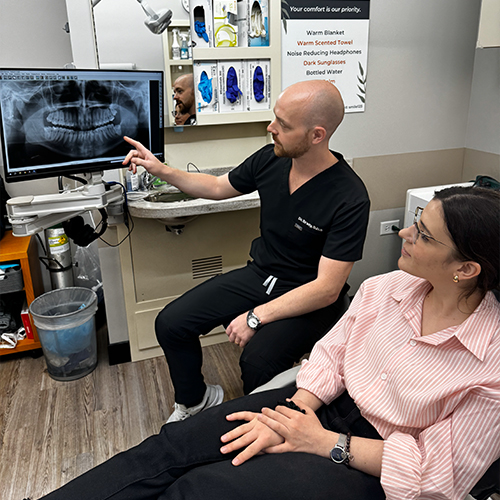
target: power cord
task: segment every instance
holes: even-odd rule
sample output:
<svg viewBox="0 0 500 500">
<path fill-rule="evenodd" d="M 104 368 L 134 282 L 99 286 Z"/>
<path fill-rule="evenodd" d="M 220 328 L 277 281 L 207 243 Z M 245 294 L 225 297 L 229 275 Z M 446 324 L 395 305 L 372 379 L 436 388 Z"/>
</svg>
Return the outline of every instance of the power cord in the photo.
<svg viewBox="0 0 500 500">
<path fill-rule="evenodd" d="M 117 247 L 123 243 L 127 238 L 129 238 L 135 226 L 133 219 L 130 215 L 128 207 L 128 203 L 127 192 L 125 186 L 121 183 L 117 181 L 111 181 L 106 183 L 107 186 L 118 185 L 122 188 L 124 196 L 124 223 L 128 229 L 128 232 L 121 241 L 116 244 L 112 244 L 108 242 L 101 237 L 99 239 L 104 243 L 110 247 Z"/>
<path fill-rule="evenodd" d="M 191 171 L 190 170 L 189 167 L 191 166 L 195 168 L 198 173 L 201 173 L 200 169 L 193 163 L 192 162 L 188 162 L 187 165 L 187 172 Z"/>
<path fill-rule="evenodd" d="M 58 185 L 59 193 L 62 193 L 64 190 L 63 182 L 62 181 L 63 177 L 82 183 L 84 186 L 88 183 L 86 179 L 76 176 L 70 175 L 66 175 L 64 176 L 58 176 Z"/>
</svg>

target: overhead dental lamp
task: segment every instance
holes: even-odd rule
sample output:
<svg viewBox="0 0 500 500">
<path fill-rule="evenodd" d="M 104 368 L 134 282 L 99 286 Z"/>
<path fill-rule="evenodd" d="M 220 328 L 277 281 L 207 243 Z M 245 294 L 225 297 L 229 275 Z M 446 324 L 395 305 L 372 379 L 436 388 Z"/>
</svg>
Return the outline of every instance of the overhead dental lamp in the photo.
<svg viewBox="0 0 500 500">
<path fill-rule="evenodd" d="M 172 16 L 172 11 L 168 9 L 161 9 L 158 13 L 153 10 L 145 0 L 137 0 L 140 4 L 147 16 L 147 19 L 144 20 L 144 23 L 152 33 L 157 35 L 162 34 L 169 25 L 170 25 Z M 92 0 L 92 6 L 94 7 L 103 0 Z"/>
</svg>

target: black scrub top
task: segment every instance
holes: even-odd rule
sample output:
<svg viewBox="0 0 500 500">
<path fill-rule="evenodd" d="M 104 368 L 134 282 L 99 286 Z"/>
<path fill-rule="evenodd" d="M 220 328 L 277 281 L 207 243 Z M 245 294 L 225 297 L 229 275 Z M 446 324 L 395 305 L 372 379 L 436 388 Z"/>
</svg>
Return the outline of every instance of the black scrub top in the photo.
<svg viewBox="0 0 500 500">
<path fill-rule="evenodd" d="M 339 161 L 331 167 L 313 177 L 291 195 L 289 189 L 289 175 L 292 163 L 291 158 L 279 158 L 274 153 L 274 145 L 270 143 L 255 153 L 229 173 L 229 181 L 236 190 L 245 194 L 258 190 L 261 202 L 260 227 L 261 235 L 252 242 L 250 255 L 256 264 L 267 273 L 276 277 L 301 284 L 311 281 L 317 277 L 319 260 L 321 256 L 340 261 L 351 262 L 361 259 L 368 222 L 370 201 L 364 184 L 339 153 L 331 151 Z"/>
</svg>

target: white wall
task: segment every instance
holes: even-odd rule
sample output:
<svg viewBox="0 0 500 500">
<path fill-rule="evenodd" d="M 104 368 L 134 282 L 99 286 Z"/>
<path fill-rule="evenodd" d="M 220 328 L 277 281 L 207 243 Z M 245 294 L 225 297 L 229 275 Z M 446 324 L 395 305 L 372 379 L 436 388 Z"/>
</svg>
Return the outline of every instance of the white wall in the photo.
<svg viewBox="0 0 500 500">
<path fill-rule="evenodd" d="M 473 82 L 470 103 L 470 108 L 465 145 L 468 148 L 500 155 L 500 48 L 488 48 L 486 49 L 477 49 L 475 58 Z"/>
<path fill-rule="evenodd" d="M 163 37 L 154 34 L 143 24 L 147 17 L 137 0 L 102 0 L 94 9 L 95 30 L 99 49 L 99 64 L 128 63 L 134 63 L 138 69 L 163 69 L 164 65 L 163 46 Z M 147 0 L 148 5 L 158 14 L 165 9 L 172 10 L 174 20 L 189 22 L 189 16 L 182 6 L 180 0 Z"/>
<path fill-rule="evenodd" d="M 465 147 L 465 138 L 487 151 L 500 147 L 497 141 L 487 138 L 488 122 L 484 123 L 482 107 L 490 105 L 481 96 L 489 80 L 480 78 L 485 67 L 491 73 L 495 71 L 491 66 L 491 56 L 483 63 L 487 51 L 497 49 L 485 49 L 484 54 L 478 54 L 478 63 L 474 73 L 474 57 L 481 0 L 423 0 L 416 2 L 410 0 L 380 0 L 371 2 L 367 98 L 366 112 L 347 115 L 344 122 L 332 140 L 332 148 L 342 151 L 346 157 L 361 157 Z M 0 45 L 11 49 L 0 51 L 0 66 L 27 66 L 60 67 L 71 60 L 69 37 L 62 29 L 67 19 L 64 0 L 20 0 L 16 2 L 0 0 Z M 475 78 L 474 99 L 470 99 L 473 74 Z M 473 111 L 467 128 L 469 101 Z M 18 195 L 19 186 L 11 189 Z M 496 68 L 498 81 L 498 58 Z"/>
<path fill-rule="evenodd" d="M 500 49 L 475 50 L 481 0 L 372 0 L 371 5 L 366 112 L 347 115 L 344 122 L 332 139 L 331 146 L 349 158 L 358 158 L 459 148 L 466 147 L 500 155 Z M 65 0 L 0 0 L 0 66 L 60 67 L 73 60 L 69 37 L 62 29 L 67 20 Z M 256 125 L 246 127 L 242 126 L 229 130 L 223 127 L 193 128 L 176 137 L 168 130 L 167 159 L 178 167 L 199 156 L 201 167 L 209 155 L 211 164 L 233 162 L 233 156 L 240 159 L 265 140 L 265 127 Z M 378 237 L 380 221 L 400 217 L 400 207 L 372 212 L 364 260 L 357 264 L 350 280 L 354 291 L 362 280 L 376 268 L 390 268 L 399 243 L 396 236 Z M 8 184 L 8 191 L 12 196 L 56 192 L 56 180 Z M 374 259 L 385 260 L 375 265 Z M 228 150 L 233 155 L 227 160 Z M 405 175 L 398 171 L 394 175 Z"/>
<path fill-rule="evenodd" d="M 367 80 L 366 112 L 348 114 L 333 139 L 332 147 L 342 151 L 347 157 L 361 157 L 464 147 L 480 7 L 480 0 L 379 0 L 371 2 Z"/>
<path fill-rule="evenodd" d="M 24 67 L 47 68 L 60 68 L 73 60 L 69 35 L 63 29 L 67 21 L 66 7 L 65 0 L 0 0 L 0 67 L 20 68 Z M 27 194 L 44 194 L 57 192 L 57 179 L 13 183 L 7 184 L 7 190 L 12 197 Z M 3 159 L 0 151 L 0 170 L 3 176 Z"/>
<path fill-rule="evenodd" d="M 22 67 L 26 66 L 48 68 L 59 68 L 72 61 L 71 48 L 68 34 L 62 29 L 67 21 L 66 5 L 64 0 L 0 0 L 0 67 Z"/>
</svg>

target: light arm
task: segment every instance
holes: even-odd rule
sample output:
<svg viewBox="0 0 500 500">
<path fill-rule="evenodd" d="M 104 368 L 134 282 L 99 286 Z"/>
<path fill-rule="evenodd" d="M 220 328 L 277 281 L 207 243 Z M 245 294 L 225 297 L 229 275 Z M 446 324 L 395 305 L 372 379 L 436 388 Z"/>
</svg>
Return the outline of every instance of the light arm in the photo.
<svg viewBox="0 0 500 500">
<path fill-rule="evenodd" d="M 169 25 L 170 25 L 172 16 L 172 11 L 168 9 L 162 9 L 157 13 L 153 10 L 145 0 L 137 0 L 140 4 L 147 16 L 148 16 L 144 23 L 153 34 L 162 34 Z M 92 0 L 92 8 L 96 7 L 102 0 Z"/>
</svg>

